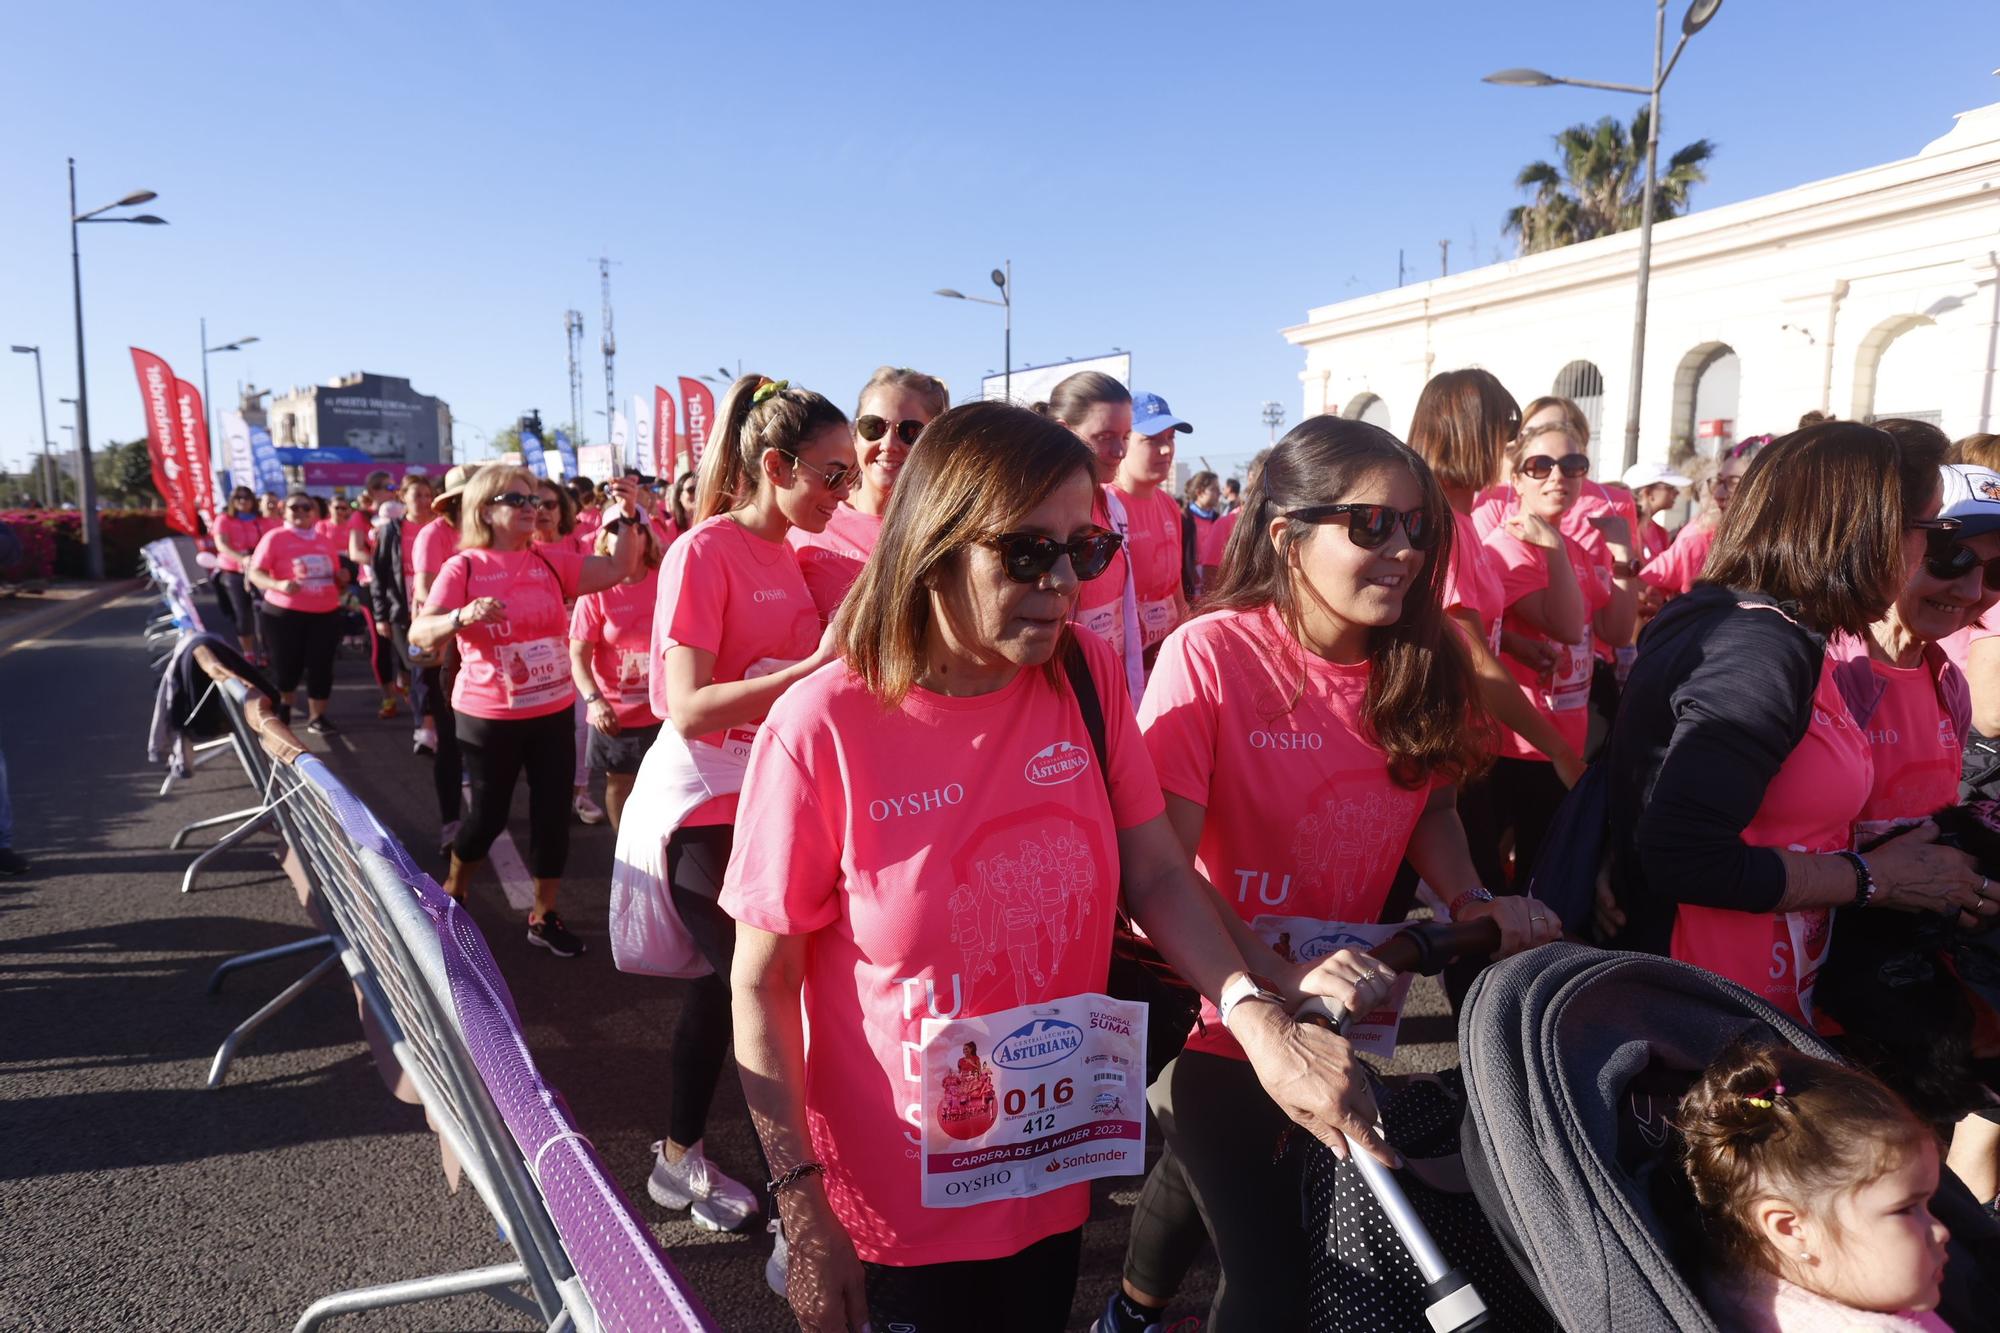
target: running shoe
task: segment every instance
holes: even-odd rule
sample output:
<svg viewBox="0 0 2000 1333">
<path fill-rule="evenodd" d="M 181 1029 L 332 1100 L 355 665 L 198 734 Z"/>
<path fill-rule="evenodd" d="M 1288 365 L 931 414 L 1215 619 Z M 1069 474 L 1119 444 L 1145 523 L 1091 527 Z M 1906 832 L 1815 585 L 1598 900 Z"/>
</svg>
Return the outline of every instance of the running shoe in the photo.
<svg viewBox="0 0 2000 1333">
<path fill-rule="evenodd" d="M 767 1284 L 774 1293 L 782 1299 L 788 1298 L 788 1246 L 780 1220 L 774 1216 L 767 1224 L 766 1230 L 774 1236 L 774 1247 L 765 1265 L 765 1276 Z"/>
<path fill-rule="evenodd" d="M 420 755 L 435 756 L 437 745 L 437 734 L 434 725 L 426 721 L 413 730 L 413 754 Z"/>
<path fill-rule="evenodd" d="M 391 695 L 384 695 L 378 710 L 378 718 L 385 720 L 391 719 L 397 716 L 398 706 L 395 696 Z"/>
<path fill-rule="evenodd" d="M 10 848 L 0 848 L 0 876 L 15 876 L 27 873 L 31 867 L 28 861 Z"/>
<path fill-rule="evenodd" d="M 340 729 L 326 716 L 310 719 L 307 725 L 307 730 L 315 735 L 326 736 L 339 734 Z"/>
<path fill-rule="evenodd" d="M 606 818 L 605 812 L 591 797 L 587 791 L 578 791 L 575 795 L 573 803 L 574 812 L 580 821 L 588 825 L 602 824 Z"/>
<path fill-rule="evenodd" d="M 530 944 L 548 950 L 559 957 L 572 957 L 584 953 L 587 947 L 585 942 L 568 930 L 557 913 L 552 911 L 547 913 L 538 921 L 530 921 L 527 932 L 527 939 Z"/>
<path fill-rule="evenodd" d="M 736 1231 L 758 1213 L 755 1195 L 745 1186 L 725 1174 L 705 1157 L 700 1141 L 689 1147 L 678 1162 L 669 1163 L 664 1153 L 664 1142 L 654 1143 L 655 1161 L 648 1182 L 648 1193 L 654 1201 L 669 1209 L 689 1209 L 693 1221 L 701 1228 L 713 1231 Z"/>
<path fill-rule="evenodd" d="M 1107 1299 L 1102 1314 L 1090 1325 L 1090 1333 L 1163 1333 L 1164 1326 L 1160 1318 L 1165 1311 L 1156 1312 L 1150 1322 L 1140 1322 L 1127 1315 L 1120 1309 L 1122 1292 L 1115 1288 Z M 1194 1327 L 1200 1327 L 1197 1320 Z M 1176 1331 L 1182 1326 L 1176 1325 Z"/>
</svg>

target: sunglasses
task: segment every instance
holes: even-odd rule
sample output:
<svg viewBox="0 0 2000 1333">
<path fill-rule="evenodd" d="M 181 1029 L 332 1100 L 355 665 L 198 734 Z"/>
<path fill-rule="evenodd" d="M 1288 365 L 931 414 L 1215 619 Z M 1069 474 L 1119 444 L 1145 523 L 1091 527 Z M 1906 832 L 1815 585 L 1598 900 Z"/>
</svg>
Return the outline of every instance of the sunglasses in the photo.
<svg viewBox="0 0 2000 1333">
<path fill-rule="evenodd" d="M 855 422 L 856 433 L 865 441 L 874 442 L 881 439 L 893 428 L 896 434 L 905 445 L 914 445 L 926 424 L 914 419 L 905 419 L 892 423 L 882 417 L 871 414 L 858 417 Z"/>
<path fill-rule="evenodd" d="M 1067 555 L 1077 578 L 1082 581 L 1093 580 L 1104 573 L 1119 550 L 1123 540 L 1119 535 L 1098 528 L 1065 542 L 1037 534 L 1016 532 L 998 534 L 984 541 L 999 552 L 1005 574 L 1013 583 L 1034 583 L 1050 572 L 1059 558 Z"/>
<path fill-rule="evenodd" d="M 1521 474 L 1538 481 L 1546 479 L 1552 471 L 1559 470 L 1565 478 L 1573 479 L 1585 476 L 1590 470 L 1590 460 L 1586 454 L 1571 454 L 1556 458 L 1538 454 L 1521 459 L 1516 470 Z"/>
<path fill-rule="evenodd" d="M 1413 549 L 1426 552 L 1435 545 L 1438 533 L 1428 514 L 1422 509 L 1398 511 L 1388 506 L 1376 504 L 1339 503 L 1313 506 L 1287 511 L 1286 517 L 1300 522 L 1319 523 L 1345 516 L 1350 540 L 1361 549 L 1372 550 L 1384 545 L 1400 521 Z"/>
<path fill-rule="evenodd" d="M 843 462 L 834 464 L 831 469 L 823 469 L 804 461 L 797 453 L 787 450 L 778 450 L 793 461 L 795 465 L 812 473 L 819 478 L 828 491 L 838 491 L 848 486 L 858 474 L 858 468 Z"/>
<path fill-rule="evenodd" d="M 1982 568 L 1983 585 L 1988 589 L 2000 589 L 2000 556 L 1983 561 L 1973 549 L 1955 540 L 1948 530 L 1932 530 L 1927 533 L 1926 553 L 1923 561 L 1926 572 L 1940 581 L 1951 583 L 1976 568 Z"/>
<path fill-rule="evenodd" d="M 299 503 L 286 505 L 287 512 L 317 512 L 317 506 L 307 503 Z"/>
<path fill-rule="evenodd" d="M 513 509 L 521 509 L 536 507 L 547 510 L 560 508 L 560 501 L 516 492 L 506 492 L 492 498 L 491 503 L 500 505 Z"/>
</svg>

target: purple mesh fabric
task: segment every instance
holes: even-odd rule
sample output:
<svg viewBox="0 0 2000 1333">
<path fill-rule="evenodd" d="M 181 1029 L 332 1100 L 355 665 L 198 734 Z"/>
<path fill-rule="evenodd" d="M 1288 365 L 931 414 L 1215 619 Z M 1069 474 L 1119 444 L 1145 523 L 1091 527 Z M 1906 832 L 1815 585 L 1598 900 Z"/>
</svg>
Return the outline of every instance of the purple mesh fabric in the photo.
<svg viewBox="0 0 2000 1333">
<path fill-rule="evenodd" d="M 542 1079 L 524 1039 L 513 1000 L 477 924 L 410 857 L 367 808 L 317 760 L 305 756 L 296 766 L 323 795 L 347 836 L 395 865 L 437 931 L 455 1014 L 474 1063 L 542 1192 L 549 1216 L 603 1328 L 619 1333 L 698 1333 L 715 1327 L 592 1148 L 579 1132 L 559 1094 Z"/>
</svg>

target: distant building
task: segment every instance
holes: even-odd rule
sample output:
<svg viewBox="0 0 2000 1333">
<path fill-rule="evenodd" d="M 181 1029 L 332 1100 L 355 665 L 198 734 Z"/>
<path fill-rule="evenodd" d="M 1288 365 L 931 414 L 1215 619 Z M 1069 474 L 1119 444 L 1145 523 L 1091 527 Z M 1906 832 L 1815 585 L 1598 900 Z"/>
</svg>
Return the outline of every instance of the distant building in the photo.
<svg viewBox="0 0 2000 1333">
<path fill-rule="evenodd" d="M 1893 415 L 1931 420 L 1955 438 L 2000 424 L 1995 348 L 2000 348 L 2000 103 L 1959 115 L 1956 127 L 1908 158 L 1660 223 L 1654 230 L 1639 456 L 1654 461 L 1757 433 L 1790 431 L 1808 409 L 1858 421 Z M 1522 402 L 1549 393 L 1573 398 L 1591 420 L 1598 475 L 1617 476 L 1626 417 L 1638 234 L 1633 230 L 1319 308 L 1283 335 L 1304 352 L 1303 412 L 1363 419 L 1404 435 L 1422 387 L 1436 373 L 1469 366 L 1490 370 Z"/>
<path fill-rule="evenodd" d="M 285 464 L 395 462 L 431 465 L 447 464 L 451 455 L 451 415 L 445 400 L 414 391 L 408 379 L 358 371 L 327 384 L 295 388 L 273 397 L 267 410 L 269 430 Z"/>
</svg>

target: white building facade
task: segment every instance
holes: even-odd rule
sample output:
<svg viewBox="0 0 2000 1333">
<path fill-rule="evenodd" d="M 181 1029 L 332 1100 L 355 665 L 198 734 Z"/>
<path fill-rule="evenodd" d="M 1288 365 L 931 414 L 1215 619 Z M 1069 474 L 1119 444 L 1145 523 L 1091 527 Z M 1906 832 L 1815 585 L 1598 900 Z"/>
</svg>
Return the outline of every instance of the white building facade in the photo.
<svg viewBox="0 0 2000 1333">
<path fill-rule="evenodd" d="M 1639 457 L 1658 461 L 1726 439 L 1790 430 L 1808 409 L 1852 420 L 1894 415 L 1931 419 L 1953 438 L 2000 429 L 2000 118 L 2000 103 L 1959 115 L 1955 128 L 1913 157 L 1658 224 L 1654 232 Z M 1638 233 L 1628 232 L 1319 308 L 1283 335 L 1305 352 L 1303 412 L 1363 418 L 1403 435 L 1423 385 L 1435 373 L 1470 366 L 1490 370 L 1523 402 L 1550 392 L 1576 399 L 1593 420 L 1593 454 L 1602 477 L 1619 473 L 1628 393 Z"/>
</svg>

